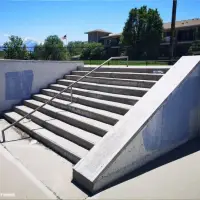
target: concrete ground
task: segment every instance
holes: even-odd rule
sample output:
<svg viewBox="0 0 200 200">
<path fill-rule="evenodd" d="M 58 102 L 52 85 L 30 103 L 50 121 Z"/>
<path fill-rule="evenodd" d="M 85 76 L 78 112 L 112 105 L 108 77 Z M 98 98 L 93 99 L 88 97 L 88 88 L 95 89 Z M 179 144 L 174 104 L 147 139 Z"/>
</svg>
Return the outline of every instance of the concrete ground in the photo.
<svg viewBox="0 0 200 200">
<path fill-rule="evenodd" d="M 33 175 L 10 154 L 9 153 L 1 144 L 0 147 L 0 199 L 57 199 L 55 195 L 41 184 Z"/>
<path fill-rule="evenodd" d="M 0 145 L 0 199 L 87 199 L 85 198 L 94 199 L 189 199 L 200 199 L 200 175 L 199 171 L 200 167 L 200 139 L 196 139 L 171 152 L 147 165 L 139 170 L 133 173 L 116 183 L 117 185 L 111 187 L 91 197 L 71 182 L 72 176 L 72 169 L 73 165 L 65 159 L 30 138 L 25 134 L 16 130 L 13 130 L 6 135 L 9 142 Z M 19 137 L 23 135 L 23 139 Z"/>
<path fill-rule="evenodd" d="M 6 136 L 6 143 L 0 144 L 0 198 L 5 199 L 6 194 L 11 199 L 79 199 L 83 199 L 87 198 L 87 194 L 83 192 L 71 182 L 72 178 L 72 163 L 63 158 L 41 144 L 34 140 L 24 133 L 15 128 L 7 131 Z M 5 125 L 6 127 L 5 121 L 0 120 L 0 132 Z M 11 163 L 10 158 L 13 158 Z M 24 136 L 21 138 L 22 134 Z"/>
<path fill-rule="evenodd" d="M 32 145 L 28 144 L 21 144 L 17 142 L 9 143 L 5 144 L 6 149 L 17 159 L 21 162 L 24 167 L 32 174 L 47 188 L 51 191 L 58 197 L 62 199 L 83 199 L 88 196 L 83 192 L 71 182 L 72 178 L 72 169 L 73 165 L 65 159 L 59 156 L 55 153 L 41 145 L 36 144 Z"/>
</svg>

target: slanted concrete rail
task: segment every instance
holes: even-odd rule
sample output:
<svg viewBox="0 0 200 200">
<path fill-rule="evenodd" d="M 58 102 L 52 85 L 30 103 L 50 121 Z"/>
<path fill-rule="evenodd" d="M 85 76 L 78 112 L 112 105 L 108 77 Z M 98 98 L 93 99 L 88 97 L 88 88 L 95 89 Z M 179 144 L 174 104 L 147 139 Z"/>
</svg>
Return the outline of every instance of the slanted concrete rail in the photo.
<svg viewBox="0 0 200 200">
<path fill-rule="evenodd" d="M 200 130 L 200 93 L 199 89 L 200 85 L 200 56 L 192 56 L 188 57 L 183 57 L 156 83 L 126 114 L 83 159 L 76 164 L 73 169 L 73 179 L 81 186 L 93 193 L 100 190 L 109 184 L 120 178 L 143 165 L 161 155 L 173 149 L 198 135 Z"/>
</svg>

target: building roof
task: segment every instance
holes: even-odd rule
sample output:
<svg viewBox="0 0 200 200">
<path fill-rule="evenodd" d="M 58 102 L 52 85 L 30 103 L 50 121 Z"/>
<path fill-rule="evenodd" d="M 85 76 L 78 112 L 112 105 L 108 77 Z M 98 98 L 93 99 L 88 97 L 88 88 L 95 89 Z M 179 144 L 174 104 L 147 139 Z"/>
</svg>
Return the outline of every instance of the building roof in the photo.
<svg viewBox="0 0 200 200">
<path fill-rule="evenodd" d="M 184 20 L 180 21 L 176 21 L 176 28 L 183 28 L 188 27 L 197 26 L 199 25 L 200 27 L 200 18 L 196 18 L 194 19 Z M 167 23 L 164 23 L 163 26 L 164 29 L 171 29 L 171 22 Z"/>
<path fill-rule="evenodd" d="M 187 27 L 200 26 L 200 18 L 193 18 L 195 19 L 190 19 L 186 20 L 176 21 L 176 30 L 178 27 L 178 29 Z M 103 37 L 101 37 L 101 39 L 112 38 L 116 38 L 121 36 L 121 33 L 117 34 L 113 34 L 110 32 L 100 29 L 95 29 L 97 30 L 94 30 L 90 31 L 84 33 L 86 34 L 92 33 L 94 32 L 98 32 L 110 34 L 110 35 Z M 171 28 L 171 22 L 167 22 L 169 23 L 164 23 L 163 26 L 164 30 L 172 29 Z"/>
<path fill-rule="evenodd" d="M 111 34 L 112 33 L 101 29 L 95 29 L 97 30 L 94 30 L 90 31 L 84 33 L 86 34 L 93 33 L 94 32 L 98 32 Z"/>
<path fill-rule="evenodd" d="M 117 34 L 111 34 L 108 36 L 101 37 L 101 39 L 113 38 L 117 38 L 121 36 L 121 33 Z"/>
</svg>

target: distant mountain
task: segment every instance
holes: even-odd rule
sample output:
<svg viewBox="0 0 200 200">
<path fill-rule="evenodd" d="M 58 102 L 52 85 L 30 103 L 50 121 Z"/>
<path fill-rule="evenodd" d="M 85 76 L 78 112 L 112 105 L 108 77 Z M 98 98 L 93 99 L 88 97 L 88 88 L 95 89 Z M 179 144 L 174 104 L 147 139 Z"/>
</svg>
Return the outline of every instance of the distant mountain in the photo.
<svg viewBox="0 0 200 200">
<path fill-rule="evenodd" d="M 24 41 L 24 45 L 25 44 L 28 51 L 34 51 L 34 47 L 38 44 L 38 42 L 30 39 L 25 39 Z"/>
<path fill-rule="evenodd" d="M 27 39 L 25 38 L 23 42 L 23 44 L 25 44 L 28 51 L 34 51 L 34 47 L 39 43 L 36 41 L 31 39 Z M 3 45 L 4 44 L 0 44 L 0 51 L 3 51 L 4 50 Z"/>
<path fill-rule="evenodd" d="M 0 45 L 0 51 L 3 51 L 3 45 Z"/>
</svg>

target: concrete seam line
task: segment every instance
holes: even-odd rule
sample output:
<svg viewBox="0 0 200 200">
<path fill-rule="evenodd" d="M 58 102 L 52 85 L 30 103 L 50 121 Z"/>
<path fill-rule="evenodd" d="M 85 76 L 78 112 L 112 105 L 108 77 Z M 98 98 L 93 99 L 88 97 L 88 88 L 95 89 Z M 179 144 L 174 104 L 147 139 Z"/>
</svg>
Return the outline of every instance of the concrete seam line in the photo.
<svg viewBox="0 0 200 200">
<path fill-rule="evenodd" d="M 48 196 L 49 199 L 58 199 L 58 197 L 50 190 L 39 180 L 26 168 L 23 164 L 10 153 L 6 147 L 0 144 L 0 151 L 5 157 L 5 158 L 11 162 L 25 174 L 29 180 L 30 180 L 40 189 L 41 189 L 42 192 L 44 192 L 44 194 Z"/>
</svg>

